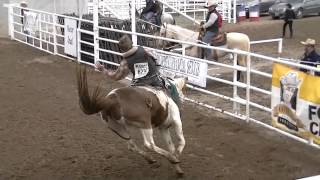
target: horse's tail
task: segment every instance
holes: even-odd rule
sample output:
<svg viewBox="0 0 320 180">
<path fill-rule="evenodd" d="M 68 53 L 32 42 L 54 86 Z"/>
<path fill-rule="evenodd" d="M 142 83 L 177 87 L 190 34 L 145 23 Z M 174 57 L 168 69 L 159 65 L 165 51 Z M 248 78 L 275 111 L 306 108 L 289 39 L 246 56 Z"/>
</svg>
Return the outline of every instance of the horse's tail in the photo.
<svg viewBox="0 0 320 180">
<path fill-rule="evenodd" d="M 100 84 L 94 88 L 93 92 L 90 94 L 88 89 L 87 76 L 87 71 L 85 66 L 83 65 L 78 64 L 77 67 L 77 82 L 79 101 L 80 107 L 83 112 L 88 115 L 94 114 L 97 113 L 106 107 L 107 103 L 106 101 L 105 94 L 102 89 Z"/>
</svg>

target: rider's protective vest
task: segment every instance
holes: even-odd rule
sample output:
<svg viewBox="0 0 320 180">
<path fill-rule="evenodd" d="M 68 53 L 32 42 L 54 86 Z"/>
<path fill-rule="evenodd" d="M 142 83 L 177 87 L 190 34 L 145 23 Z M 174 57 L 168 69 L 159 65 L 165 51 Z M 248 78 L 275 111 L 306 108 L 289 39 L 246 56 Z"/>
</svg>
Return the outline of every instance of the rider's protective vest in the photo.
<svg viewBox="0 0 320 180">
<path fill-rule="evenodd" d="M 208 31 L 212 32 L 217 33 L 222 26 L 222 18 L 220 14 L 215 10 L 214 10 L 210 12 L 209 11 L 206 17 L 206 21 L 207 23 L 209 19 L 211 14 L 214 13 L 216 14 L 218 18 L 216 20 L 213 25 L 210 26 L 206 28 L 206 31 Z"/>
<path fill-rule="evenodd" d="M 138 46 L 135 52 L 131 55 L 124 58 L 127 60 L 128 66 L 133 75 L 133 80 L 134 84 L 141 84 L 153 86 L 161 86 L 160 81 L 158 77 L 159 73 L 156 61 L 153 57 L 146 52 L 145 51 L 142 47 Z"/>
</svg>

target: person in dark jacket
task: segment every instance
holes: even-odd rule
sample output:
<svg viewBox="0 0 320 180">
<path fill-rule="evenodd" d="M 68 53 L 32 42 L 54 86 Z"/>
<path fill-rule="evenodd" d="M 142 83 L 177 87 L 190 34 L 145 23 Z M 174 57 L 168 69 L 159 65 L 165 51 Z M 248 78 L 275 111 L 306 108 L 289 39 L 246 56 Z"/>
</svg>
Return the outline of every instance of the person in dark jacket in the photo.
<svg viewBox="0 0 320 180">
<path fill-rule="evenodd" d="M 300 64 L 316 67 L 320 68 L 320 55 L 318 55 L 315 49 L 316 41 L 312 39 L 307 39 L 304 43 L 303 41 L 301 42 L 304 46 L 305 44 L 305 51 L 302 59 L 301 60 Z M 309 70 L 301 68 L 300 69 L 301 71 L 306 72 Z M 315 72 L 315 75 L 320 76 L 320 72 Z"/>
<path fill-rule="evenodd" d="M 287 8 L 284 15 L 283 33 L 282 37 L 285 37 L 286 33 L 286 28 L 288 24 L 289 26 L 290 34 L 290 38 L 294 37 L 293 36 L 293 31 L 292 27 L 293 23 L 293 19 L 297 18 L 296 17 L 294 11 L 292 10 L 292 6 L 291 4 L 287 4 Z"/>
<path fill-rule="evenodd" d="M 156 0 L 146 0 L 146 6 L 141 13 L 142 18 L 143 18 L 148 21 L 151 21 L 152 18 L 155 17 L 155 22 L 158 25 L 160 25 L 160 21 L 162 8 L 160 6 L 158 1 Z"/>
<path fill-rule="evenodd" d="M 201 28 L 207 30 L 204 32 L 206 32 L 202 40 L 204 42 L 208 44 L 210 44 L 215 35 L 218 34 L 219 30 L 220 27 L 221 29 L 222 23 L 222 19 L 221 15 L 217 12 L 216 8 L 218 4 L 216 0 L 209 0 L 207 5 L 208 11 L 206 18 L 206 23 L 204 23 L 201 27 Z M 210 49 L 206 49 L 204 53 L 206 58 L 209 59 L 211 58 L 212 54 Z"/>
</svg>

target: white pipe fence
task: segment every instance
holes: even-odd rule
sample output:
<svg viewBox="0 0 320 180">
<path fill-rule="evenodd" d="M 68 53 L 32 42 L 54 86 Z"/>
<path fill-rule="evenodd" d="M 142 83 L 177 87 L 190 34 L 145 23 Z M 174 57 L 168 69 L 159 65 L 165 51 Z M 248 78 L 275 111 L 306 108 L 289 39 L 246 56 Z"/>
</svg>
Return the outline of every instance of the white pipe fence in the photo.
<svg viewBox="0 0 320 180">
<path fill-rule="evenodd" d="M 320 72 L 317 68 L 299 64 L 294 62 L 245 51 L 234 49 L 228 49 L 199 44 L 190 42 L 177 40 L 134 32 L 98 26 L 97 4 L 96 5 L 95 12 L 93 21 L 36 10 L 28 8 L 24 8 L 14 5 L 6 5 L 9 10 L 9 36 L 13 39 L 51 54 L 55 54 L 70 59 L 75 59 L 75 57 L 71 57 L 60 50 L 64 48 L 63 40 L 65 37 L 64 33 L 58 31 L 63 25 L 57 19 L 61 17 L 78 20 L 80 22 L 85 22 L 93 24 L 93 31 L 83 30 L 78 25 L 77 32 L 77 47 L 78 45 L 77 58 L 78 61 L 92 66 L 95 64 L 87 62 L 82 59 L 81 54 L 85 54 L 94 58 L 94 62 L 98 61 L 112 65 L 118 66 L 118 63 L 108 61 L 99 57 L 100 52 L 104 52 L 117 55 L 122 57 L 122 53 L 117 52 L 99 47 L 99 42 L 107 42 L 118 43 L 118 41 L 101 37 L 99 35 L 99 30 L 129 34 L 135 36 L 144 37 L 174 42 L 186 45 L 197 46 L 202 48 L 213 49 L 228 52 L 233 54 L 233 63 L 232 65 L 209 61 L 193 57 L 188 57 L 183 54 L 177 54 L 154 49 L 153 50 L 163 53 L 180 57 L 184 57 L 211 65 L 232 69 L 233 78 L 231 81 L 207 74 L 207 79 L 211 81 L 215 81 L 232 86 L 233 90 L 232 97 L 215 92 L 209 89 L 203 88 L 188 84 L 188 87 L 195 91 L 211 96 L 223 99 L 233 103 L 233 110 L 228 110 L 222 109 L 189 97 L 185 99 L 191 102 L 249 122 L 253 122 L 257 124 L 280 133 L 296 140 L 310 145 L 319 148 L 319 146 L 300 138 L 275 128 L 268 124 L 255 119 L 251 116 L 253 107 L 263 111 L 270 115 L 271 107 L 251 101 L 251 91 L 261 93 L 270 97 L 271 93 L 270 89 L 265 89 L 257 87 L 251 82 L 251 75 L 255 74 L 271 79 L 271 74 L 254 69 L 249 60 L 246 67 L 237 65 L 237 61 L 238 55 L 244 55 L 254 57 L 259 60 L 282 63 L 290 66 L 302 68 L 318 72 Z M 19 14 L 21 10 L 25 10 L 36 13 L 41 17 L 47 17 L 40 20 L 38 32 L 34 34 L 28 34 L 23 31 L 23 25 L 21 21 L 24 17 Z M 278 52 L 282 53 L 282 39 L 274 39 L 272 40 L 252 41 L 251 44 L 278 42 Z M 245 84 L 236 80 L 237 71 L 245 72 L 246 78 Z M 81 34 L 88 34 L 94 36 L 93 43 L 81 40 Z M 93 53 L 80 49 L 82 43 L 93 47 Z M 238 95 L 240 90 L 239 88 L 244 89 L 245 93 L 244 98 Z M 240 105 L 245 106 L 245 112 L 242 114 Z M 96 0 L 92 3 L 98 3 Z M 136 19 L 133 15 L 132 19 Z"/>
</svg>

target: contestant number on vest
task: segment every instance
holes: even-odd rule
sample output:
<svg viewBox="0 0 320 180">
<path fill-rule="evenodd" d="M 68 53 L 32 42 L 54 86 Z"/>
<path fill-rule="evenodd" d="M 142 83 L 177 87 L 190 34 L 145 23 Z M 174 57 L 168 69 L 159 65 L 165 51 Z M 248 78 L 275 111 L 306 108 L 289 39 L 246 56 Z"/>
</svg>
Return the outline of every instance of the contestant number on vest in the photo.
<svg viewBox="0 0 320 180">
<path fill-rule="evenodd" d="M 149 70 L 148 63 L 135 63 L 134 66 L 135 76 L 134 78 L 136 79 L 144 77 L 148 74 Z"/>
</svg>

